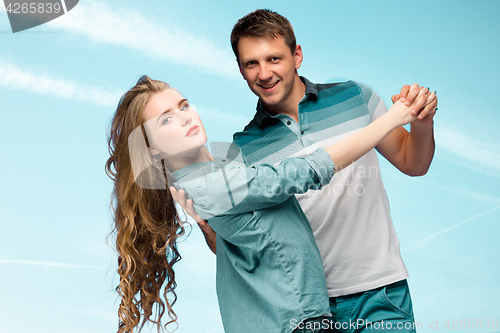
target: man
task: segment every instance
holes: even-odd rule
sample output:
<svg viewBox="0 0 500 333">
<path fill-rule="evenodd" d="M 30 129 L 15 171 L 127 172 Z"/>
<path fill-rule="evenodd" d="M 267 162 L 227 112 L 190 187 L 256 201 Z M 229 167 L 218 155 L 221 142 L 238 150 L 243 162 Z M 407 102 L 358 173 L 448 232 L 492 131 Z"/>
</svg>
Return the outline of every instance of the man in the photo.
<svg viewBox="0 0 500 333">
<path fill-rule="evenodd" d="M 387 198 L 380 174 L 376 154 L 373 150 L 336 175 L 332 182 L 319 191 L 310 191 L 297 197 L 310 223 L 322 257 L 335 329 L 344 332 L 357 332 L 374 329 L 415 332 L 412 305 L 406 280 L 408 274 L 400 254 L 398 240 L 391 220 Z M 231 42 L 242 75 L 252 92 L 259 97 L 255 118 L 243 130 L 234 135 L 234 143 L 239 146 L 245 165 L 264 163 L 277 164 L 286 157 L 306 155 L 319 147 L 325 147 L 354 133 L 387 111 L 382 99 L 367 86 L 352 81 L 332 84 L 314 84 L 297 74 L 303 59 L 301 46 L 297 45 L 292 27 L 287 18 L 268 10 L 257 10 L 240 19 L 233 28 Z M 411 125 L 410 133 L 401 127 L 395 130 L 376 147 L 379 153 L 403 173 L 413 176 L 425 175 L 429 167 L 434 153 L 433 121 L 438 99 L 430 103 L 416 107 L 414 113 L 420 115 Z M 434 96 L 424 88 L 403 86 L 400 94 L 393 96 L 393 102 L 400 98 L 410 105 L 419 93 L 427 93 L 430 101 Z M 213 251 L 214 234 L 202 221 L 200 225 Z M 187 212 L 193 214 L 192 206 L 187 205 Z"/>
</svg>

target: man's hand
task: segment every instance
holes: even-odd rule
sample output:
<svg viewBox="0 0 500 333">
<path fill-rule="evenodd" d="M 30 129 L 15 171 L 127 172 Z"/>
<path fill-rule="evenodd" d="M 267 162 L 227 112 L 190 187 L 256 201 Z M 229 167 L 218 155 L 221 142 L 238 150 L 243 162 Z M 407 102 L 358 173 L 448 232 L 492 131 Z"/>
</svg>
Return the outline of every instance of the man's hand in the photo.
<svg viewBox="0 0 500 333">
<path fill-rule="evenodd" d="M 432 124 L 432 120 L 437 110 L 437 101 L 436 92 L 428 95 L 429 97 L 425 105 L 417 106 L 414 114 L 418 114 L 418 118 L 412 123 L 416 125 L 423 124 L 427 125 Z M 422 87 L 415 83 L 410 86 L 408 85 L 403 86 L 400 93 L 396 95 L 393 95 L 391 99 L 393 103 L 399 100 L 407 105 L 411 105 L 414 101 L 416 97 L 420 95 L 423 89 L 429 89 Z"/>
<path fill-rule="evenodd" d="M 433 118 L 437 109 L 437 98 L 435 92 L 430 93 L 427 88 L 420 87 L 417 83 L 410 86 L 407 85 L 402 88 L 400 94 L 392 96 L 392 102 L 401 101 L 407 105 L 412 105 L 414 109 L 412 113 L 419 116 L 411 124 L 411 131 L 409 132 L 403 127 L 396 128 L 383 140 L 376 147 L 378 152 L 402 172 L 411 176 L 421 176 L 428 172 L 434 153 L 435 145 L 433 131 Z"/>
<path fill-rule="evenodd" d="M 204 235 L 207 244 L 213 253 L 216 254 L 216 234 L 214 230 L 208 225 L 208 223 L 199 216 L 194 209 L 193 202 L 189 199 L 186 200 L 185 193 L 182 189 L 178 191 L 173 187 L 170 187 L 170 191 L 173 199 L 180 205 L 183 210 L 197 222 Z"/>
</svg>

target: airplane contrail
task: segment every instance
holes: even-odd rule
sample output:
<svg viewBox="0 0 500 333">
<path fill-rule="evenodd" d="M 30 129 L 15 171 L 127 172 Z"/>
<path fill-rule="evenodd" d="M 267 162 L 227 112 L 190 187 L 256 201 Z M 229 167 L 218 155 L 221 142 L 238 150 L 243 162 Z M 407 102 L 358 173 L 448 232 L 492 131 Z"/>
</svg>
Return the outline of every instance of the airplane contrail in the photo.
<svg viewBox="0 0 500 333">
<path fill-rule="evenodd" d="M 436 232 L 422 239 L 417 242 L 417 246 L 421 246 L 422 245 L 431 239 L 436 237 L 449 231 L 461 225 L 469 222 L 485 215 L 500 209 L 500 205 L 498 207 L 491 209 L 473 216 L 465 220 L 459 222 L 453 225 L 442 230 Z"/>
</svg>

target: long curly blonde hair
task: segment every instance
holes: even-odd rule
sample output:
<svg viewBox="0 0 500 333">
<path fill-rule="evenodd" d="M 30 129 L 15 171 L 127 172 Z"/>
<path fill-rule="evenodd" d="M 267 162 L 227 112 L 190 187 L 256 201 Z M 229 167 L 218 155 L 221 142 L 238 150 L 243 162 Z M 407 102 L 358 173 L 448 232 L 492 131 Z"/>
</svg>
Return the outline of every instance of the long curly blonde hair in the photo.
<svg viewBox="0 0 500 333">
<path fill-rule="evenodd" d="M 116 290 L 121 297 L 121 303 L 118 311 L 119 321 L 118 333 L 132 332 L 136 327 L 140 332 L 147 322 L 155 323 L 159 333 L 162 326 L 161 320 L 166 310 L 170 320 L 163 327 L 176 322 L 177 317 L 172 307 L 177 300 L 175 274 L 172 268 L 181 258 L 176 246 L 178 237 L 184 234 L 184 229 L 175 208 L 174 203 L 170 194 L 164 167 L 162 177 L 165 182 L 163 189 L 150 189 L 138 186 L 132 170 L 128 139 L 133 130 L 143 124 L 142 111 L 153 94 L 171 88 L 164 82 L 151 79 L 147 76 L 142 76 L 134 87 L 123 95 L 113 116 L 108 139 L 108 145 L 110 156 L 106 163 L 106 173 L 114 182 L 112 197 L 112 207 L 115 226 L 112 233 L 116 235 L 116 250 L 118 254 L 118 273 L 121 278 Z"/>
</svg>

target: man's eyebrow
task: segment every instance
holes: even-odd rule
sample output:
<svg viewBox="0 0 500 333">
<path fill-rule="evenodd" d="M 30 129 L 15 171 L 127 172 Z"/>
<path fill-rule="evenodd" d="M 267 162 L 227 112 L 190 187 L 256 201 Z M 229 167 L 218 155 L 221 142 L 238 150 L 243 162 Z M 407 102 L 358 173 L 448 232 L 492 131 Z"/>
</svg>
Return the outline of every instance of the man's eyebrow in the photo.
<svg viewBox="0 0 500 333">
<path fill-rule="evenodd" d="M 270 56 L 267 57 L 271 58 L 276 57 L 281 57 L 281 58 L 285 56 L 285 53 L 282 51 L 275 51 L 268 55 Z"/>
<path fill-rule="evenodd" d="M 169 109 L 167 109 L 158 116 L 157 115 L 157 120 L 156 122 L 157 124 L 160 119 L 161 118 L 167 113 L 173 110 Z M 183 98 L 185 99 L 181 99 L 178 103 L 178 107 L 180 108 L 186 101 L 187 103 L 187 99 Z"/>
<path fill-rule="evenodd" d="M 285 55 L 285 53 L 281 51 L 274 51 L 266 55 L 266 58 L 272 58 L 276 57 L 283 58 Z M 250 58 L 240 58 L 240 60 L 239 60 L 241 64 L 247 64 L 248 62 L 257 61 L 255 58 Z"/>
</svg>

